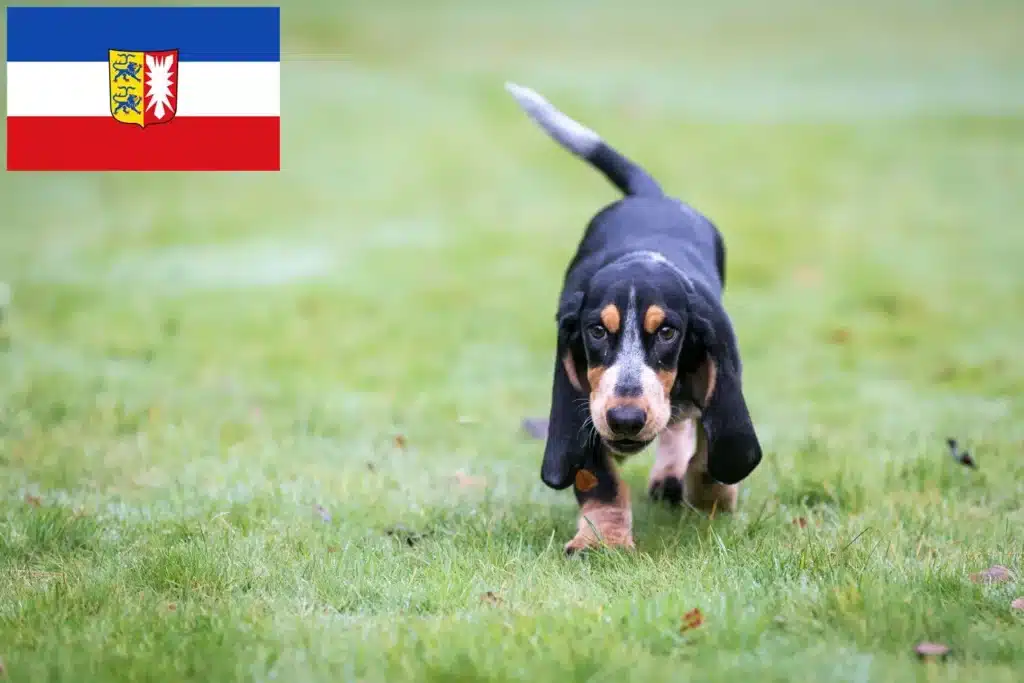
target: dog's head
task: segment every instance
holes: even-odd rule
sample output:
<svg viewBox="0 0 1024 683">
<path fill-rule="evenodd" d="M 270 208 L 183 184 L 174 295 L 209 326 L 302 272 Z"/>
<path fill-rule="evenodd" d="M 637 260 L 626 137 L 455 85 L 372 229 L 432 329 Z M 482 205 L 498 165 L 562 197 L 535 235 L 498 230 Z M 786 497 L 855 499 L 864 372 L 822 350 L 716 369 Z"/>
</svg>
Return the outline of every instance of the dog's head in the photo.
<svg viewBox="0 0 1024 683">
<path fill-rule="evenodd" d="M 693 283 L 658 254 L 640 253 L 609 264 L 596 273 L 581 291 L 565 292 L 558 315 L 558 354 L 542 480 L 554 489 L 569 486 L 573 476 L 603 446 L 617 455 L 629 455 L 644 449 L 669 423 L 686 416 L 700 415 L 709 441 L 709 468 L 712 476 L 726 484 L 743 479 L 759 462 L 761 453 L 740 388 L 738 355 L 728 319 L 715 296 Z"/>
</svg>

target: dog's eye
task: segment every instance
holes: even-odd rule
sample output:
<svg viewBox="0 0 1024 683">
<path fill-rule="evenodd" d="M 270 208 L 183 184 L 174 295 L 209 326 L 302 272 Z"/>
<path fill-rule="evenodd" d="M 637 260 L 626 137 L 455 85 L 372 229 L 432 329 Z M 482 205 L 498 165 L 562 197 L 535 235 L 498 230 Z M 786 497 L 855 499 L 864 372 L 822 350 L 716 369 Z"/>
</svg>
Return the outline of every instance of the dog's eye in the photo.
<svg viewBox="0 0 1024 683">
<path fill-rule="evenodd" d="M 602 340 L 606 337 L 607 333 L 606 329 L 600 325 L 592 325 L 588 328 L 588 332 L 592 339 L 596 341 Z"/>
<path fill-rule="evenodd" d="M 677 330 L 668 326 L 661 326 L 657 332 L 658 338 L 661 342 L 670 343 L 674 341 L 678 334 Z"/>
</svg>

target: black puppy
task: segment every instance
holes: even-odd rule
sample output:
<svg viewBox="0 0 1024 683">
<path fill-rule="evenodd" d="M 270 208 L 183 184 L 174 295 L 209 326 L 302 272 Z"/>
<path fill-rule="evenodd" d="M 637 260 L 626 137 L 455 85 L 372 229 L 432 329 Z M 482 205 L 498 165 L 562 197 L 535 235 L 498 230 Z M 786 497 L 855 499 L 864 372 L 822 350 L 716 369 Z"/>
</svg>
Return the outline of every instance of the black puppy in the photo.
<svg viewBox="0 0 1024 683">
<path fill-rule="evenodd" d="M 601 209 L 590 221 L 566 273 L 557 313 L 557 347 L 549 424 L 541 476 L 547 486 L 561 490 L 572 484 L 581 507 L 576 536 L 565 546 L 568 553 L 597 544 L 634 547 L 628 489 L 617 473 L 615 464 L 645 448 L 658 436 L 656 459 L 649 480 L 650 496 L 678 503 L 683 500 L 704 511 L 734 509 L 738 483 L 756 468 L 763 455 L 742 391 L 740 355 L 732 325 L 721 301 L 725 278 L 725 249 L 721 234 L 709 220 L 687 204 L 665 195 L 658 183 L 641 168 L 605 143 L 598 134 L 573 120 L 530 89 L 510 83 L 505 86 L 531 118 L 564 148 L 593 165 L 627 196 Z"/>
</svg>

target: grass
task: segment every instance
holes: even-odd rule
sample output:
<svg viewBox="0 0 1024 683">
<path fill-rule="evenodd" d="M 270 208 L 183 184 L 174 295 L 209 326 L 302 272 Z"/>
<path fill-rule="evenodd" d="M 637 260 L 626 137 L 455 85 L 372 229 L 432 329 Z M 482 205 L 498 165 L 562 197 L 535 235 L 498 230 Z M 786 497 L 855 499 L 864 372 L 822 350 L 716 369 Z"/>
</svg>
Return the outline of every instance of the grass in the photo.
<svg viewBox="0 0 1024 683">
<path fill-rule="evenodd" d="M 1024 592 L 1024 370 L 1019 357 L 1024 330 L 1024 50 L 1020 2 L 693 2 L 360 3 L 295 1 L 284 10 L 284 173 L 269 175 L 5 175 L 0 182 L 0 278 L 11 290 L 0 350 L 0 659 L 11 681 L 659 680 L 1016 681 L 1023 664 L 1024 615 L 1009 604 Z M 523 437 L 519 420 L 548 410 L 554 307 L 562 272 L 588 215 L 615 196 L 607 182 L 544 139 L 501 89 L 506 78 L 529 84 L 596 129 L 720 223 L 731 251 L 727 298 L 745 354 L 747 394 L 767 452 L 763 465 L 743 484 L 739 512 L 712 520 L 653 506 L 643 494 L 650 453 L 628 464 L 639 551 L 565 560 L 560 548 L 574 531 L 575 501 L 539 482 L 541 444 Z M 944 452 L 947 435 L 959 438 L 980 464 L 976 471 L 959 466 Z M 912 648 L 925 639 L 951 646 L 946 661 L 920 662 Z M 1007 584 L 976 584 L 968 576 L 995 563 L 1015 573 Z M 701 628 L 680 634 L 681 617 L 695 607 L 705 615 Z"/>
</svg>

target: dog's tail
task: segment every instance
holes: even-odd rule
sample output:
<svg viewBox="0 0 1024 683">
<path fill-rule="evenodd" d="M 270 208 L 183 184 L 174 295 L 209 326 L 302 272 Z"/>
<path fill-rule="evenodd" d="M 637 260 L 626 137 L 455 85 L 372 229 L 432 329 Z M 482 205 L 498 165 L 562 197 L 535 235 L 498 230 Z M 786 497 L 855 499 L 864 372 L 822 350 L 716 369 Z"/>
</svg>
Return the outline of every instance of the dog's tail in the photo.
<svg viewBox="0 0 1024 683">
<path fill-rule="evenodd" d="M 528 88 L 509 82 L 505 86 L 527 114 L 558 143 L 573 154 L 587 161 L 601 172 L 618 188 L 627 195 L 646 196 L 663 196 L 663 191 L 659 184 L 642 168 L 607 144 L 596 132 L 574 120 L 556 108 L 538 93 Z"/>
</svg>

